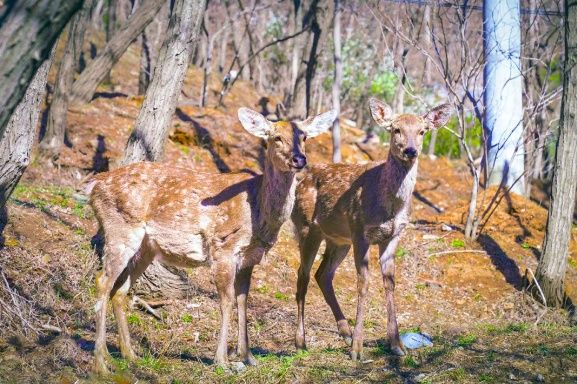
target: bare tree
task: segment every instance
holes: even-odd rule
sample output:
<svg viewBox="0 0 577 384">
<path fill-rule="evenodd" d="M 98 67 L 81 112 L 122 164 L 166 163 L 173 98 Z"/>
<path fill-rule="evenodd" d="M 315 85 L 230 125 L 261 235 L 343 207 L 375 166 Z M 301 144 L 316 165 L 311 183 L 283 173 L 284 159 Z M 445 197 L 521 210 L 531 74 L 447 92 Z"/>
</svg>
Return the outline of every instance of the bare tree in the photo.
<svg viewBox="0 0 577 384">
<path fill-rule="evenodd" d="M 24 96 L 10 118 L 4 135 L 0 143 L 0 210 L 4 207 L 8 199 L 16 186 L 29 163 L 39 115 L 40 104 L 45 95 L 47 76 L 53 57 L 53 52 L 50 57 L 40 66 L 29 85 Z"/>
<path fill-rule="evenodd" d="M 0 18 L 0 80 L 0 133 L 0 139 L 2 138 L 8 122 L 13 112 L 23 97 L 31 81 L 41 64 L 48 58 L 50 51 L 56 40 L 65 26 L 82 4 L 83 0 L 24 0 L 13 3 Z"/>
<path fill-rule="evenodd" d="M 129 137 L 124 155 L 123 164 L 128 164 L 144 160 L 155 161 L 161 158 L 171 121 L 188 66 L 188 62 L 192 48 L 199 38 L 199 32 L 205 8 L 205 1 L 191 2 L 181 0 L 175 2 L 170 21 L 168 33 L 159 53 L 158 63 L 150 85 L 146 93 L 143 105 L 137 118 L 134 129 Z"/>
<path fill-rule="evenodd" d="M 141 34 L 144 29 L 153 19 L 164 3 L 164 0 L 147 0 L 131 15 L 123 26 L 106 45 L 101 52 L 89 65 L 81 74 L 79 78 L 74 82 L 72 90 L 73 99 L 85 103 L 91 100 L 99 83 L 103 81 L 112 67 L 119 59 L 131 43 Z"/>
<path fill-rule="evenodd" d="M 504 184 L 514 192 L 522 194 L 525 190 L 524 179 L 523 123 L 522 84 L 520 57 L 521 44 L 520 39 L 520 5 L 518 0 L 485 0 L 483 14 L 485 63 L 484 70 L 484 103 L 485 111 L 483 125 L 486 132 L 487 142 L 487 165 L 488 177 L 487 181 L 489 185 L 499 185 Z"/>
<path fill-rule="evenodd" d="M 337 116 L 333 124 L 332 131 L 332 136 L 333 152 L 332 159 L 334 163 L 338 163 L 342 161 L 341 148 L 340 150 L 341 142 L 339 116 L 341 111 L 340 102 L 340 89 L 343 75 L 342 72 L 341 44 L 341 18 L 342 10 L 340 0 L 334 0 L 334 18 L 333 31 L 334 53 L 334 64 L 335 68 L 334 72 L 333 95 L 333 108 L 336 112 Z"/>
<path fill-rule="evenodd" d="M 548 306 L 562 306 L 565 302 L 565 295 L 564 284 L 571 233 L 577 183 L 577 121 L 577 55 L 577 2 L 573 0 L 565 0 L 565 57 L 563 73 L 563 91 L 558 141 L 557 141 L 551 203 L 549 210 L 546 231 L 543 246 L 543 253 L 540 259 L 535 276 Z"/>
<path fill-rule="evenodd" d="M 291 117 L 305 118 L 311 112 L 312 108 L 311 100 L 313 81 L 317 67 L 319 51 L 323 47 L 331 20 L 331 9 L 332 3 L 327 0 L 312 0 L 307 8 L 302 10 L 303 16 L 302 29 L 308 30 L 296 45 L 297 53 L 292 53 L 300 58 L 296 77 L 293 89 L 288 98 Z"/>
<path fill-rule="evenodd" d="M 41 151 L 49 155 L 57 155 L 64 142 L 66 131 L 66 117 L 72 85 L 74 80 L 75 68 L 77 61 L 81 51 L 85 33 L 89 22 L 91 7 L 92 9 L 95 0 L 87 0 L 81 10 L 70 20 L 66 46 L 59 67 L 54 88 L 54 92 L 48 115 L 46 131 L 40 143 L 39 147 Z"/>
</svg>

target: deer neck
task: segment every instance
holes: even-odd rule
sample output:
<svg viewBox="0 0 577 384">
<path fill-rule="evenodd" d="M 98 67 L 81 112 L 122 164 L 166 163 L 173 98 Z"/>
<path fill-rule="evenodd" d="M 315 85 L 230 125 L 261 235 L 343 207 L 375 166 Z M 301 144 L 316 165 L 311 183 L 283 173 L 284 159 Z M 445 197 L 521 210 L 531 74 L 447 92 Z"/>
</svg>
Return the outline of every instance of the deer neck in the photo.
<svg viewBox="0 0 577 384">
<path fill-rule="evenodd" d="M 386 197 L 392 195 L 406 202 L 410 201 L 416 182 L 418 163 L 418 159 L 416 159 L 410 163 L 404 162 L 398 159 L 390 153 L 382 168 L 380 180 L 381 180 L 381 189 Z"/>
<path fill-rule="evenodd" d="M 259 211 L 258 224 L 259 231 L 258 238 L 266 245 L 273 246 L 282 225 L 290 216 L 294 205 L 297 180 L 294 172 L 282 172 L 274 168 L 269 159 L 265 164 L 263 177 L 258 196 Z"/>
</svg>

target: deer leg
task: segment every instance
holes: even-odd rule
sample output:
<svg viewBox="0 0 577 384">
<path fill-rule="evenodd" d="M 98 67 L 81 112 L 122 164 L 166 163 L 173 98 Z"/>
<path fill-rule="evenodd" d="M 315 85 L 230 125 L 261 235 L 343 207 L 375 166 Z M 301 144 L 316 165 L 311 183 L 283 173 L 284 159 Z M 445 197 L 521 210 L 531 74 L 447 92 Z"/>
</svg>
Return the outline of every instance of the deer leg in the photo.
<svg viewBox="0 0 577 384">
<path fill-rule="evenodd" d="M 105 264 L 103 270 L 99 272 L 96 279 L 97 297 L 97 301 L 95 307 L 96 317 L 95 356 L 95 370 L 100 373 L 107 373 L 106 361 L 111 359 L 107 349 L 106 340 L 106 314 L 108 302 L 115 282 L 119 279 L 125 267 L 120 266 L 114 267 L 107 265 L 105 257 Z"/>
<path fill-rule="evenodd" d="M 306 236 L 302 236 L 299 244 L 300 248 L 300 256 L 301 262 L 298 270 L 297 291 L 296 295 L 297 307 L 297 327 L 295 339 L 295 347 L 302 350 L 306 349 L 305 335 L 304 316 L 305 300 L 310 279 L 310 271 L 322 239 L 320 234 L 316 230 L 313 234 L 309 232 Z"/>
<path fill-rule="evenodd" d="M 228 332 L 231 314 L 233 308 L 235 291 L 235 265 L 222 262 L 215 262 L 213 273 L 220 301 L 221 319 L 221 326 L 219 334 L 218 343 L 215 358 L 215 363 L 219 366 L 226 366 L 228 362 L 228 350 L 227 346 Z"/>
<path fill-rule="evenodd" d="M 111 298 L 113 310 L 117 325 L 119 336 L 119 344 L 122 357 L 127 360 L 133 360 L 137 357 L 131 345 L 130 334 L 126 314 L 128 307 L 128 292 L 131 287 L 150 264 L 152 261 L 152 257 L 146 254 L 142 248 L 136 255 L 135 255 L 125 271 L 124 275 L 119 278 L 114 287 L 111 294 Z"/>
<path fill-rule="evenodd" d="M 251 266 L 243 269 L 237 273 L 235 285 L 238 315 L 238 336 L 237 353 L 246 365 L 256 365 L 256 361 L 249 348 L 249 339 L 247 327 L 247 297 L 249 290 L 253 267 Z"/>
<path fill-rule="evenodd" d="M 389 340 L 391 350 L 395 355 L 402 356 L 404 355 L 403 347 L 399 335 L 394 299 L 394 295 L 395 281 L 394 277 L 395 271 L 394 257 L 396 248 L 399 240 L 399 236 L 394 236 L 388 244 L 383 244 L 379 245 L 379 251 L 380 255 L 379 259 L 385 290 L 385 297 L 388 316 L 387 329 L 387 336 Z"/>
<path fill-rule="evenodd" d="M 365 305 L 368 288 L 369 279 L 368 270 L 368 256 L 369 244 L 363 236 L 358 236 L 353 245 L 355 262 L 355 266 L 357 271 L 357 285 L 358 297 L 356 319 L 353 335 L 351 354 L 352 360 L 362 360 L 363 340 L 363 323 L 365 311 Z"/>
<path fill-rule="evenodd" d="M 350 245 L 338 246 L 328 240 L 326 250 L 321 263 L 315 274 L 315 278 L 322 292 L 326 302 L 330 306 L 336 321 L 339 334 L 345 341 L 349 347 L 352 343 L 352 334 L 349 326 L 336 298 L 333 285 L 333 280 L 335 272 L 346 256 L 350 248 Z"/>
<path fill-rule="evenodd" d="M 131 280 L 127 273 L 123 273 L 124 277 L 122 275 L 115 285 L 120 285 L 117 289 L 112 291 L 111 296 L 112 308 L 117 325 L 119 345 L 122 357 L 127 360 L 134 360 L 136 356 L 131 346 L 130 337 L 126 315 L 128 304 L 128 300 L 127 295 L 131 285 Z"/>
<path fill-rule="evenodd" d="M 126 269 L 131 259 L 135 254 L 141 243 L 144 235 L 144 231 L 131 234 L 133 243 L 127 244 L 108 239 L 104 248 L 103 269 L 97 276 L 96 282 L 97 294 L 97 301 L 95 306 L 96 318 L 95 355 L 95 369 L 97 372 L 104 373 L 108 372 L 105 361 L 110 359 L 107 349 L 106 342 L 106 314 L 108 301 L 114 294 L 117 289 L 126 283 L 122 280 L 127 278 Z M 127 338 L 121 335 L 124 330 L 122 321 L 126 322 L 120 313 L 119 334 L 122 343 L 122 337 Z"/>
<path fill-rule="evenodd" d="M 97 300 L 95 307 L 96 317 L 96 324 L 95 347 L 94 353 L 95 357 L 95 370 L 99 373 L 107 373 L 108 371 L 105 361 L 110 359 L 106 344 L 106 313 L 108 302 L 109 294 L 112 287 L 111 278 L 106 275 L 105 271 L 99 271 L 96 278 Z"/>
</svg>

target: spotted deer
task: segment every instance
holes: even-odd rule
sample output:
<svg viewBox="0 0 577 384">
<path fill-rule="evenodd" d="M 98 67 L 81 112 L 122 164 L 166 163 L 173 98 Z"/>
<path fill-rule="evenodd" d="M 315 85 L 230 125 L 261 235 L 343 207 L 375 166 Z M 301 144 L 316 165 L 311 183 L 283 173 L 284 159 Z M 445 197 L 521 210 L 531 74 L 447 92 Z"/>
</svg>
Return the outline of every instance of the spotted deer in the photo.
<svg viewBox="0 0 577 384">
<path fill-rule="evenodd" d="M 328 130 L 337 116 L 334 110 L 300 122 L 270 122 L 260 114 L 247 108 L 241 108 L 237 114 L 243 127 L 251 134 L 266 140 L 267 145 L 262 176 L 243 173 L 219 174 L 202 173 L 170 165 L 146 162 L 138 163 L 96 176 L 92 186 L 90 202 L 104 234 L 103 268 L 96 277 L 97 295 L 96 314 L 95 367 L 98 372 L 106 372 L 109 356 L 106 345 L 106 321 L 107 301 L 111 299 L 118 330 L 121 355 L 128 360 L 136 357 L 131 345 L 126 315 L 128 289 L 155 259 L 167 264 L 184 267 L 209 266 L 220 300 L 221 322 L 215 361 L 219 365 L 227 365 L 227 336 L 235 295 L 238 308 L 238 356 L 248 364 L 256 364 L 250 351 L 246 320 L 246 306 L 252 270 L 275 243 L 281 226 L 290 216 L 294 203 L 297 181 L 295 175 L 307 165 L 303 141 Z"/>
<path fill-rule="evenodd" d="M 300 256 L 296 296 L 298 311 L 295 344 L 298 349 L 305 349 L 304 311 L 305 301 L 312 265 L 322 240 L 326 241 L 326 248 L 315 278 L 336 320 L 339 333 L 351 347 L 351 359 L 362 359 L 363 329 L 363 320 L 365 312 L 365 300 L 368 288 L 368 251 L 370 245 L 375 244 L 379 247 L 379 258 L 384 284 L 388 317 L 387 332 L 392 352 L 398 355 L 404 354 L 399 336 L 394 303 L 394 254 L 402 231 L 408 223 L 411 197 L 416 182 L 418 157 L 422 149 L 423 136 L 429 129 L 436 129 L 446 124 L 449 117 L 449 106 L 444 104 L 434 108 L 422 116 L 409 114 L 393 115 L 389 106 L 372 98 L 369 103 L 371 114 L 376 123 L 391 133 L 390 149 L 386 161 L 363 164 L 336 164 L 311 166 L 302 181 L 297 187 L 296 200 L 292 216 L 299 242 Z M 347 254 L 352 245 L 356 270 L 358 299 L 355 326 L 352 333 L 335 296 L 333 278 L 336 270 Z"/>
</svg>

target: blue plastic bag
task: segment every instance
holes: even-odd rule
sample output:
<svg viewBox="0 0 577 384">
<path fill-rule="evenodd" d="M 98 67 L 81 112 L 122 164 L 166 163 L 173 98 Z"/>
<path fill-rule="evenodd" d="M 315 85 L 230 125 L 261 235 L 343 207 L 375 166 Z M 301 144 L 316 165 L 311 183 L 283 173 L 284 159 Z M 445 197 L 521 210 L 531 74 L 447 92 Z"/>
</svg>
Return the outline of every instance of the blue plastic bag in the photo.
<svg viewBox="0 0 577 384">
<path fill-rule="evenodd" d="M 425 334 L 413 332 L 406 332 L 408 333 L 400 334 L 400 338 L 404 346 L 409 349 L 415 349 L 423 347 L 428 347 L 433 345 L 431 337 Z"/>
</svg>

